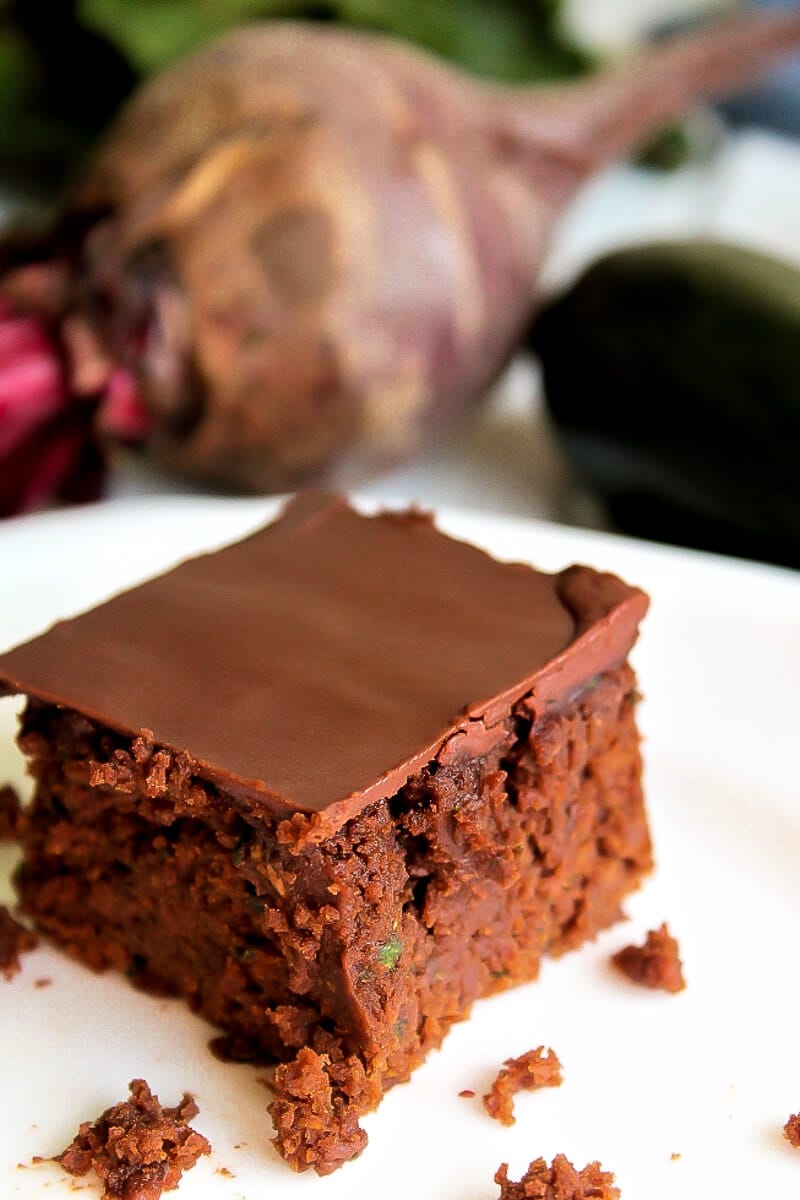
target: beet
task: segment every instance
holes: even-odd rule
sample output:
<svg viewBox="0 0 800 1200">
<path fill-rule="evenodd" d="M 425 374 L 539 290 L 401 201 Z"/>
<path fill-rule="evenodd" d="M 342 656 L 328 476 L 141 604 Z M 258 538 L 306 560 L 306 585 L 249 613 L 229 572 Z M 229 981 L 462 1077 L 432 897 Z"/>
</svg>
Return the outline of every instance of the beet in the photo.
<svg viewBox="0 0 800 1200">
<path fill-rule="evenodd" d="M 15 313 L 6 302 L 0 300 L 0 518 L 38 507 L 49 499 L 92 499 L 99 494 L 101 474 L 99 449 L 93 446 L 93 413 L 91 405 L 71 403 L 62 358 L 52 334 L 44 322 L 35 317 Z"/>
<path fill-rule="evenodd" d="M 53 264 L 64 285 L 60 318 L 72 393 L 100 387 L 96 426 L 143 442 L 157 459 L 187 474 L 246 490 L 274 490 L 321 482 L 348 486 L 375 466 L 401 458 L 483 392 L 505 364 L 531 319 L 550 229 L 574 191 L 599 167 L 638 144 L 699 95 L 724 91 L 800 40 L 800 15 L 741 17 L 655 47 L 604 75 L 564 87 L 530 90 L 477 82 L 417 51 L 385 38 L 287 22 L 248 27 L 225 36 L 147 83 L 120 114 L 63 213 Z"/>
</svg>

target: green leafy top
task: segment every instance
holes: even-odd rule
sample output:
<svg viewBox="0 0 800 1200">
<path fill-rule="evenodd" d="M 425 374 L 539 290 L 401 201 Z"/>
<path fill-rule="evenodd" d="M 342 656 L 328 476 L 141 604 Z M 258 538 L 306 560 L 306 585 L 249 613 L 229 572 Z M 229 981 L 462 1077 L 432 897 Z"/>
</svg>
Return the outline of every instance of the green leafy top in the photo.
<svg viewBox="0 0 800 1200">
<path fill-rule="evenodd" d="M 548 79 L 573 74 L 587 65 L 585 57 L 561 34 L 558 23 L 561 0 L 396 0 L 258 0 L 81 0 L 79 10 L 82 20 L 117 43 L 140 69 L 146 72 L 159 67 L 204 40 L 242 21 L 268 17 L 285 17 L 326 19 L 357 27 L 380 30 L 405 38 L 482 75 L 517 81 Z"/>
</svg>

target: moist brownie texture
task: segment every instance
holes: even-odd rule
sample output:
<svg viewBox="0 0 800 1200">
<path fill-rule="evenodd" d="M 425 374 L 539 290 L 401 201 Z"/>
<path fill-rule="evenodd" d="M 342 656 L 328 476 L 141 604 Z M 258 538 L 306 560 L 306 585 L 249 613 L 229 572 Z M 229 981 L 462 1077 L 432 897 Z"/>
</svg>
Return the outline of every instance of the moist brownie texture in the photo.
<svg viewBox="0 0 800 1200">
<path fill-rule="evenodd" d="M 187 563 L 0 658 L 0 684 L 29 696 L 19 736 L 37 786 L 22 831 L 24 858 L 18 881 L 25 908 L 54 940 L 94 968 L 115 967 L 149 987 L 179 993 L 241 1047 L 277 1061 L 271 1110 L 277 1148 L 293 1167 L 327 1173 L 361 1151 L 367 1139 L 358 1121 L 395 1082 L 403 1081 L 478 997 L 536 976 L 542 953 L 560 954 L 618 918 L 621 900 L 650 866 L 650 845 L 642 802 L 633 674 L 625 660 L 648 602 L 641 592 L 582 566 L 549 576 L 446 538 L 419 512 L 364 518 L 337 499 L 310 495 L 290 504 L 277 522 L 235 546 Z"/>
<path fill-rule="evenodd" d="M 508 1169 L 507 1164 L 502 1164 L 494 1177 L 501 1189 L 499 1200 L 620 1200 L 621 1193 L 614 1183 L 614 1174 L 603 1171 L 599 1163 L 591 1163 L 579 1171 L 562 1155 L 557 1155 L 549 1167 L 542 1157 L 534 1161 L 519 1182 L 509 1181 L 507 1175 Z"/>
<path fill-rule="evenodd" d="M 108 1109 L 94 1123 L 86 1122 L 81 1125 L 75 1138 L 55 1160 L 71 1175 L 81 1178 L 93 1169 L 103 1183 L 103 1196 L 109 1200 L 158 1200 L 164 1191 L 175 1189 L 184 1171 L 194 1166 L 199 1157 L 210 1152 L 210 1143 L 187 1124 L 200 1112 L 192 1097 L 186 1093 L 175 1108 L 163 1108 L 144 1080 L 136 1079 L 129 1084 L 130 1099 Z"/>
<path fill-rule="evenodd" d="M 561 1063 L 552 1048 L 546 1052 L 543 1045 L 518 1057 L 506 1059 L 489 1092 L 483 1096 L 483 1105 L 489 1115 L 509 1126 L 514 1124 L 513 1097 L 518 1091 L 560 1086 L 562 1082 Z"/>
</svg>

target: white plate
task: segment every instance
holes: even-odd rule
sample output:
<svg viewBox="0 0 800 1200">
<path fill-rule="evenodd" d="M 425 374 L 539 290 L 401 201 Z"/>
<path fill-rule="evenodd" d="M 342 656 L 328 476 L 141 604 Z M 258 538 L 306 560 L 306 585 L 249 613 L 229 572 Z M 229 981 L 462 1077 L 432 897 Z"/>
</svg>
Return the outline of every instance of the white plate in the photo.
<svg viewBox="0 0 800 1200">
<path fill-rule="evenodd" d="M 654 603 L 635 656 L 642 688 L 648 799 L 659 867 L 626 908 L 631 918 L 577 953 L 544 965 L 539 982 L 481 1003 L 405 1086 L 397 1087 L 365 1122 L 371 1142 L 361 1159 L 326 1179 L 292 1175 L 273 1151 L 258 1069 L 218 1063 L 205 1048 L 210 1029 L 180 1004 L 139 994 L 114 975 L 95 976 L 46 947 L 26 956 L 22 973 L 0 989 L 0 1197 L 69 1196 L 74 1183 L 53 1164 L 17 1166 L 62 1150 L 79 1124 L 125 1096 L 129 1079 L 144 1076 L 167 1104 L 191 1090 L 201 1107 L 195 1125 L 213 1142 L 214 1152 L 186 1176 L 179 1192 L 196 1200 L 320 1196 L 328 1200 L 494 1200 L 494 1170 L 507 1160 L 516 1179 L 533 1158 L 563 1152 L 578 1166 L 595 1159 L 615 1172 L 625 1200 L 787 1197 L 800 1194 L 800 1155 L 781 1138 L 782 1123 L 800 1108 L 800 1047 L 795 963 L 800 909 L 800 805 L 797 764 L 800 658 L 800 578 L 786 572 L 531 522 L 451 511 L 440 515 L 440 525 L 497 553 L 553 569 L 579 559 L 617 572 L 649 589 Z M 274 501 L 162 500 L 124 502 L 9 522 L 0 528 L 0 642 L 9 645 L 190 553 L 242 535 L 274 511 Z M 478 1099 L 459 1098 L 461 1088 L 483 1093 L 503 1059 L 543 1043 L 555 1047 L 565 1068 L 563 1087 L 516 1098 L 517 1125 L 508 1130 L 484 1115 Z M 675 997 L 635 988 L 610 970 L 607 956 L 666 919 L 680 940 L 689 988 Z M 0 780 L 23 777 L 13 742 L 12 704 L 0 703 Z M 2 861 L 0 887 L 9 893 L 10 850 Z M 86 1180 L 87 1197 L 100 1193 Z"/>
</svg>

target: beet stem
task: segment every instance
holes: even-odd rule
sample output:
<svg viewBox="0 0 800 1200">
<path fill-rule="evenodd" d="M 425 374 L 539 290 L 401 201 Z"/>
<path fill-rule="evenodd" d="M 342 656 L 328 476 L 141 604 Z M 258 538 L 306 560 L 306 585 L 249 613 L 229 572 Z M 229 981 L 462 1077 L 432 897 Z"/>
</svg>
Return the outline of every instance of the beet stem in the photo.
<svg viewBox="0 0 800 1200">
<path fill-rule="evenodd" d="M 629 61 L 575 84 L 533 89 L 513 89 L 513 94 L 496 92 L 500 117 L 499 132 L 517 139 L 524 153 L 526 146 L 539 155 L 544 147 L 573 166 L 578 178 L 638 147 L 661 126 L 683 113 L 694 100 L 722 95 L 760 75 L 775 60 L 800 49 L 800 13 L 747 15 L 719 21 L 639 52 Z"/>
</svg>

